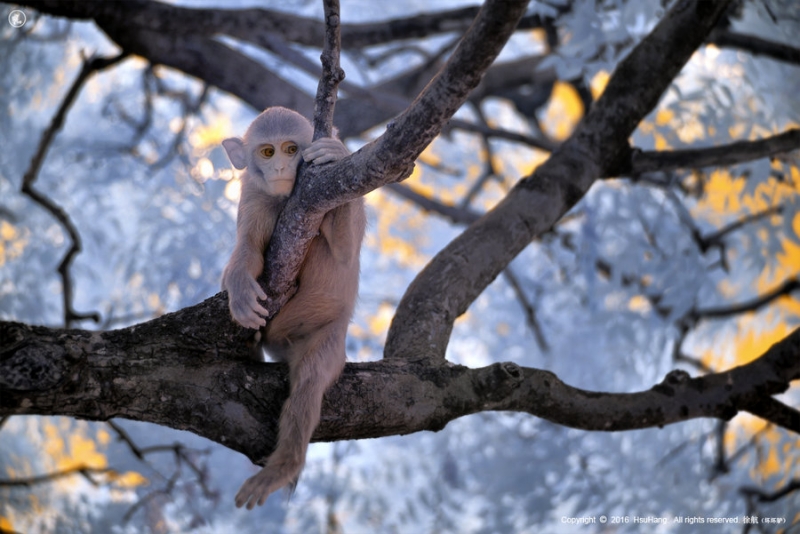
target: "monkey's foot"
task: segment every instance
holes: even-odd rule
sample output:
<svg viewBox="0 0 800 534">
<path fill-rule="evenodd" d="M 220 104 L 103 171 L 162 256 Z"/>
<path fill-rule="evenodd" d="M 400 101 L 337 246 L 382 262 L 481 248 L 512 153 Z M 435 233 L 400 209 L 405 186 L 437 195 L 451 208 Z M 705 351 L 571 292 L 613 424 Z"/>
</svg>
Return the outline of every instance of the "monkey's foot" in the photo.
<svg viewBox="0 0 800 534">
<path fill-rule="evenodd" d="M 263 505 L 269 495 L 284 486 L 292 484 L 292 491 L 297 481 L 300 469 L 276 469 L 268 464 L 255 475 L 246 480 L 238 492 L 235 498 L 236 507 L 239 508 L 245 505 L 249 511 L 256 505 L 260 506 Z"/>
</svg>

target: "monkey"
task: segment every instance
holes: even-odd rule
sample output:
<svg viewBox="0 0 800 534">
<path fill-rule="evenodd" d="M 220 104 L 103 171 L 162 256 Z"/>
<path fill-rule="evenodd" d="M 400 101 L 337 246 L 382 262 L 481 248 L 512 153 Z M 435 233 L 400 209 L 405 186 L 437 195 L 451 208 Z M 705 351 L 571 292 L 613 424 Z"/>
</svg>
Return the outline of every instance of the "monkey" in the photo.
<svg viewBox="0 0 800 534">
<path fill-rule="evenodd" d="M 264 319 L 268 312 L 259 301 L 267 297 L 257 281 L 264 266 L 264 253 L 286 199 L 293 189 L 300 158 L 317 165 L 335 161 L 350 153 L 336 137 L 321 138 L 312 143 L 313 128 L 308 120 L 297 112 L 281 107 L 269 107 L 255 118 L 242 138 L 227 138 L 222 144 L 233 166 L 241 171 L 241 192 L 237 215 L 237 232 L 234 250 L 222 276 L 222 289 L 228 292 L 230 315 L 240 326 L 260 330 L 260 343 L 273 360 L 289 363 L 290 394 L 282 408 L 279 420 L 277 444 L 261 471 L 245 481 L 235 498 L 236 507 L 262 505 L 271 493 L 284 486 L 294 489 L 304 464 L 308 444 L 319 422 L 323 395 L 338 378 L 345 364 L 345 338 L 358 292 L 360 247 L 365 231 L 366 216 L 362 197 L 342 204 L 324 215 L 317 235 L 313 238 L 298 275 L 296 292 L 269 322 Z"/>
</svg>

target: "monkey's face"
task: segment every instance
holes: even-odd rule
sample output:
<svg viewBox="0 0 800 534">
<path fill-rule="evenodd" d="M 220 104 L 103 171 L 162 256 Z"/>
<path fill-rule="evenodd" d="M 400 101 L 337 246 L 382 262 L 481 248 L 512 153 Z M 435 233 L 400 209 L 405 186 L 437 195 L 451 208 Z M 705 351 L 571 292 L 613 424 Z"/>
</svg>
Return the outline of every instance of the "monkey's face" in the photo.
<svg viewBox="0 0 800 534">
<path fill-rule="evenodd" d="M 291 193 L 295 180 L 297 170 L 301 157 L 301 148 L 295 141 L 284 139 L 268 139 L 255 145 L 252 149 L 250 165 L 259 170 L 254 174 L 264 181 L 259 184 L 268 194 L 278 196 L 285 196 Z"/>
<path fill-rule="evenodd" d="M 231 138 L 223 140 L 222 144 L 235 168 L 248 170 L 241 176 L 244 181 L 259 188 L 269 195 L 276 196 L 288 196 L 292 191 L 302 152 L 312 144 L 313 129 L 309 121 L 294 111 L 280 107 L 271 107 L 262 112 L 249 126 L 244 138 Z"/>
</svg>

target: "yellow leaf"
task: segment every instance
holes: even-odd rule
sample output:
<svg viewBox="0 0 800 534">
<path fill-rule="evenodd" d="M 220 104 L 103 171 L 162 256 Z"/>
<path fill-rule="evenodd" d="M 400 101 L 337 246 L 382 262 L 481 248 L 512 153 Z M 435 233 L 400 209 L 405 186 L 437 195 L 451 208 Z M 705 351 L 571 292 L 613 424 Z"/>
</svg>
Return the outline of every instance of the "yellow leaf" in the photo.
<svg viewBox="0 0 800 534">
<path fill-rule="evenodd" d="M 546 133 L 558 140 L 565 140 L 572 132 L 584 113 L 583 104 L 577 91 L 569 84 L 559 81 L 554 85 L 549 102 L 545 110 L 544 119 L 542 126 Z"/>
<path fill-rule="evenodd" d="M 727 170 L 719 169 L 712 171 L 705 185 L 705 195 L 698 204 L 699 209 L 709 209 L 717 215 L 725 215 L 731 212 L 738 212 L 741 208 L 741 199 L 740 194 L 744 188 L 745 184 L 743 179 L 739 178 L 734 178 Z"/>
<path fill-rule="evenodd" d="M 70 450 L 71 456 L 70 460 L 73 465 L 85 465 L 94 468 L 103 468 L 107 467 L 107 459 L 105 455 L 97 451 L 95 442 L 79 434 L 72 434 L 69 439 L 70 443 Z"/>
<path fill-rule="evenodd" d="M 149 484 L 149 480 L 138 472 L 129 471 L 117 477 L 115 481 L 116 485 L 120 487 L 129 488 L 133 488 Z"/>
<path fill-rule="evenodd" d="M 110 441 L 110 434 L 104 429 L 99 429 L 97 432 L 97 442 L 104 446 L 107 446 Z"/>
<path fill-rule="evenodd" d="M 667 150 L 671 148 L 665 137 L 661 134 L 655 133 L 654 136 L 654 140 L 655 144 L 654 145 L 656 150 L 661 151 Z"/>
<path fill-rule="evenodd" d="M 598 99 L 605 89 L 610 78 L 610 74 L 606 70 L 601 70 L 594 75 L 590 83 L 590 87 L 594 101 Z"/>
<path fill-rule="evenodd" d="M 630 299 L 628 303 L 628 307 L 631 311 L 638 312 L 643 314 L 648 313 L 651 309 L 651 303 L 645 296 L 641 295 L 635 295 Z"/>
<path fill-rule="evenodd" d="M 657 112 L 655 121 L 657 126 L 664 126 L 671 122 L 674 117 L 674 111 L 667 109 L 662 109 Z"/>
<path fill-rule="evenodd" d="M 231 136 L 232 126 L 228 117 L 223 114 L 219 114 L 210 124 L 197 126 L 188 137 L 191 146 L 196 149 L 203 149 L 220 145 L 224 139 Z"/>
<path fill-rule="evenodd" d="M 377 311 L 374 316 L 369 319 L 369 328 L 373 336 L 383 336 L 387 333 L 393 317 L 394 316 L 395 308 L 387 303 L 381 303 Z"/>
</svg>

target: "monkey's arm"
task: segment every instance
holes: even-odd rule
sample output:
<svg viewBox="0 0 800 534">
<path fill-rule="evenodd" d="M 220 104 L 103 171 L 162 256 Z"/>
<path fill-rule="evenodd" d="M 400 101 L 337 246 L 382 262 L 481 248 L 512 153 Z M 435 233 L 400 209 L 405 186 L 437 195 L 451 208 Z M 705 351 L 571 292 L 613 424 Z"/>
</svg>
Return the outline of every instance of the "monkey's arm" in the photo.
<svg viewBox="0 0 800 534">
<path fill-rule="evenodd" d="M 364 232 L 365 220 L 363 202 L 361 198 L 338 207 L 326 214 L 321 224 L 320 232 L 330 247 L 331 253 L 335 261 L 344 264 L 351 264 L 357 258 Z M 303 152 L 303 158 L 307 161 L 317 165 L 336 161 L 348 155 L 349 151 L 339 139 L 330 137 L 319 139 Z"/>
<path fill-rule="evenodd" d="M 231 257 L 223 272 L 222 288 L 228 292 L 229 306 L 232 317 L 244 327 L 257 329 L 267 324 L 264 318 L 269 312 L 257 301 L 267 296 L 256 280 L 263 270 L 265 247 L 272 234 L 280 207 L 278 200 L 257 191 L 249 191 L 245 184 L 242 189 L 237 218 L 237 238 L 235 247 Z"/>
<path fill-rule="evenodd" d="M 326 241 L 333 257 L 336 262 L 345 265 L 350 265 L 357 261 L 365 230 L 366 221 L 363 199 L 359 198 L 344 204 L 327 213 L 320 226 L 320 232 Z"/>
</svg>

